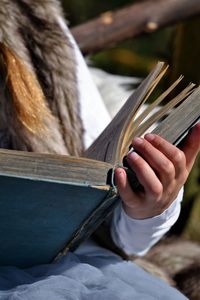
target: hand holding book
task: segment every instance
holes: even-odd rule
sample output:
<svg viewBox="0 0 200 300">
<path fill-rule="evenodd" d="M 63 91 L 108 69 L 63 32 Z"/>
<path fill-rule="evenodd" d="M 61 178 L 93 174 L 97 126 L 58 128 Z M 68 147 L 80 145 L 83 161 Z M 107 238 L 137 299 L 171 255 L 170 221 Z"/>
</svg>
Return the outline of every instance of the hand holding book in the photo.
<svg viewBox="0 0 200 300">
<path fill-rule="evenodd" d="M 120 196 L 123 202 L 124 209 L 129 216 L 138 219 L 142 219 L 158 215 L 164 211 L 175 199 L 179 191 L 185 182 L 192 167 L 196 157 L 200 149 L 200 123 L 198 123 L 192 130 L 186 139 L 184 145 L 181 150 L 176 147 L 159 136 L 151 134 L 147 134 L 144 138 L 134 138 L 132 145 L 137 152 L 132 151 L 127 156 L 128 164 L 135 173 L 144 190 L 142 191 L 133 190 L 129 184 L 125 170 L 122 168 L 117 168 L 115 172 L 116 181 Z"/>
<path fill-rule="evenodd" d="M 145 111 L 138 116 L 138 110 L 149 97 L 166 70 L 164 63 L 158 63 L 152 71 L 129 98 L 123 107 L 99 137 L 84 154 L 85 157 L 78 157 L 7 150 L 0 150 L 0 181 L 2 189 L 2 195 L 0 203 L 0 232 L 1 236 L 0 259 L 0 265 L 13 265 L 25 267 L 52 261 L 55 257 L 59 257 L 74 249 L 94 231 L 112 211 L 119 202 L 121 193 L 127 212 L 132 216 L 138 218 L 145 218 L 159 213 L 171 203 L 183 184 L 192 165 L 199 148 L 199 140 L 200 132 L 199 125 L 196 126 L 183 149 L 186 160 L 185 164 L 183 154 L 180 162 L 174 161 L 174 147 L 170 143 L 177 145 L 185 134 L 200 118 L 200 87 L 196 88 L 191 84 L 164 106 L 160 106 L 161 103 L 180 81 L 179 79 L 149 105 Z M 118 190 L 113 179 L 116 166 L 121 165 L 124 157 L 128 153 L 131 142 L 135 137 L 142 136 L 152 124 L 161 121 L 152 134 L 161 136 L 151 141 L 147 135 L 139 146 L 134 139 L 134 146 L 144 158 L 130 159 L 131 168 L 126 170 L 131 176 L 133 184 L 140 187 L 139 182 L 144 186 L 144 192 L 133 192 L 127 182 L 127 178 L 125 175 L 118 180 Z M 162 141 L 162 137 L 168 141 L 167 146 L 160 148 L 162 143 L 155 144 L 156 140 Z M 170 165 L 170 172 L 164 168 L 160 161 Z M 154 114 L 150 114 L 158 104 L 161 109 Z M 137 176 L 134 177 L 131 169 L 135 171 Z M 140 170 L 145 163 L 146 168 Z M 134 195 L 136 200 L 132 200 Z"/>
</svg>

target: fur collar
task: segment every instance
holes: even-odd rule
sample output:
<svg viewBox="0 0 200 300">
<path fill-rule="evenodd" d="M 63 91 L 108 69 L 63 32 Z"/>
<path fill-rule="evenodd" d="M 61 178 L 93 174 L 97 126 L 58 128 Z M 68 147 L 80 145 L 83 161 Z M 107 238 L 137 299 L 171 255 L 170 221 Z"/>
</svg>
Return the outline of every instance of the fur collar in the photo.
<svg viewBox="0 0 200 300">
<path fill-rule="evenodd" d="M 43 152 L 50 152 L 74 155 L 80 155 L 83 147 L 82 138 L 83 133 L 79 110 L 76 71 L 76 62 L 73 47 L 69 39 L 59 25 L 58 18 L 63 18 L 62 11 L 58 1 L 54 0 L 1 0 L 0 11 L 0 40 L 16 54 L 35 74 L 43 91 L 48 107 L 53 118 L 44 120 L 49 129 L 49 133 L 44 136 L 40 135 L 34 134 L 18 122 L 17 116 L 14 117 L 6 111 L 12 111 L 12 103 L 11 99 L 1 99 L 0 107 L 4 122 L 3 127 L 6 127 L 9 133 L 13 148 L 16 149 Z"/>
</svg>

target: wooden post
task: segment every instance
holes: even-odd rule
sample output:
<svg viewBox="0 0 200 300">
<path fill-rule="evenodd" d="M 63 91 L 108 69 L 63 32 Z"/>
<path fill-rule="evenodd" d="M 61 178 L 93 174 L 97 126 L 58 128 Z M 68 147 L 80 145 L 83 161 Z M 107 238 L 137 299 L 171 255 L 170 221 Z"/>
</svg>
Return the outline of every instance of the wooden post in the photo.
<svg viewBox="0 0 200 300">
<path fill-rule="evenodd" d="M 84 54 L 94 52 L 113 46 L 113 45 L 122 41 L 133 37 L 142 33 L 149 33 L 154 31 L 161 27 L 176 23 L 184 19 L 200 14 L 200 0 L 144 0 L 114 12 L 107 12 L 101 15 L 97 18 L 71 29 L 73 35 L 78 43 L 80 48 Z"/>
</svg>

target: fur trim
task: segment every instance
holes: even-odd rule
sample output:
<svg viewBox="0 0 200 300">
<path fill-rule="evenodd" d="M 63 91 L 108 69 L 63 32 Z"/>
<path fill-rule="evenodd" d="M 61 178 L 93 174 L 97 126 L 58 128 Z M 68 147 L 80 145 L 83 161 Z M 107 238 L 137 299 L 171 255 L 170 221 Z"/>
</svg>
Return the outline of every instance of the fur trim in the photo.
<svg viewBox="0 0 200 300">
<path fill-rule="evenodd" d="M 79 115 L 78 95 L 76 77 L 76 63 L 73 48 L 69 40 L 60 28 L 58 21 L 58 16 L 62 18 L 62 12 L 57 0 L 2 0 L 0 8 L 0 40 L 15 52 L 27 65 L 36 75 L 41 86 L 50 110 L 54 117 L 54 121 L 46 122 L 52 134 L 48 138 L 42 139 L 35 135 L 25 128 L 19 128 L 12 124 L 12 128 L 8 125 L 8 129 L 10 133 L 14 148 L 42 152 L 51 152 L 64 153 L 72 155 L 80 155 L 82 148 L 82 126 Z M 10 122 L 8 114 L 5 121 L 7 125 Z"/>
</svg>

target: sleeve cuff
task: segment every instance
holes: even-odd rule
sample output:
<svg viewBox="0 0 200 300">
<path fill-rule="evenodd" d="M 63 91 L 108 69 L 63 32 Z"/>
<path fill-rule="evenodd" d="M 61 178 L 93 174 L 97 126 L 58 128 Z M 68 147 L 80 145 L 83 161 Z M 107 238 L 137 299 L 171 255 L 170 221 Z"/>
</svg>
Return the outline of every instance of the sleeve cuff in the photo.
<svg viewBox="0 0 200 300">
<path fill-rule="evenodd" d="M 121 204 L 115 210 L 112 222 L 111 231 L 112 238 L 116 245 L 129 255 L 132 254 L 138 255 L 140 256 L 145 254 L 157 241 L 161 239 L 164 234 L 171 228 L 177 220 L 179 216 L 180 212 L 180 204 L 182 200 L 183 196 L 183 190 L 182 188 L 176 199 L 164 212 L 159 215 L 154 217 L 141 220 L 130 218 L 125 212 Z"/>
</svg>

